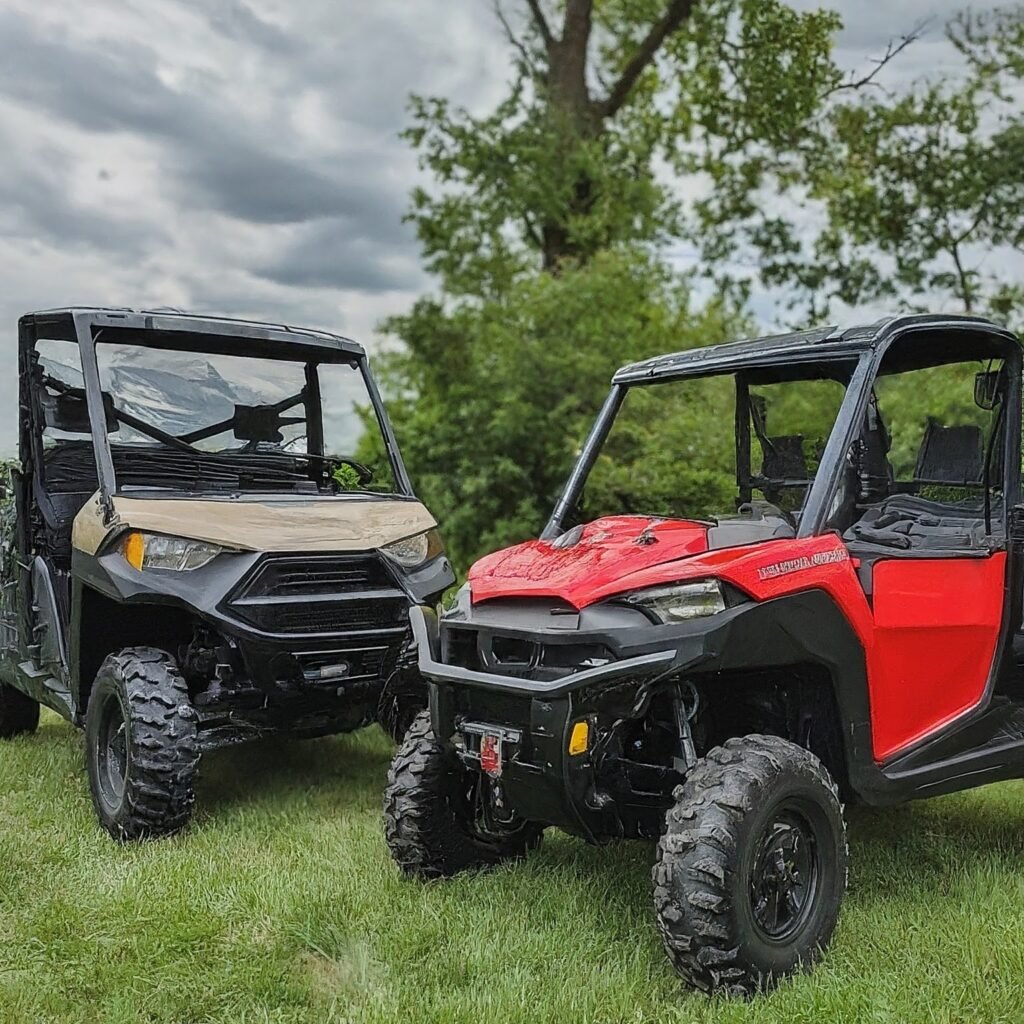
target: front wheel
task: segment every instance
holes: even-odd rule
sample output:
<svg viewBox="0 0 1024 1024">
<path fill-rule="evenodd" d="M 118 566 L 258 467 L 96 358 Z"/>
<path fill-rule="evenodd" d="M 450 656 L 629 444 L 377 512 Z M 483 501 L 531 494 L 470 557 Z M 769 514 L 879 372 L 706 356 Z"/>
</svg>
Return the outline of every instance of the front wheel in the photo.
<svg viewBox="0 0 1024 1024">
<path fill-rule="evenodd" d="M 686 981 L 705 992 L 749 996 L 774 986 L 779 980 L 817 961 L 833 933 L 846 884 L 847 850 L 845 827 L 836 785 L 817 757 L 795 744 L 775 736 L 751 735 L 729 740 L 698 762 L 675 793 L 675 805 L 669 810 L 653 873 L 655 906 L 658 923 L 670 961 Z"/>
<path fill-rule="evenodd" d="M 87 770 L 94 807 L 102 825 L 116 840 L 127 841 L 167 835 L 182 829 L 190 819 L 194 801 L 193 782 L 199 759 L 194 714 L 185 682 L 172 656 L 156 648 L 128 648 L 106 658 L 97 674 L 89 699 L 85 729 Z"/>
<path fill-rule="evenodd" d="M 19 735 L 34 732 L 38 726 L 40 710 L 40 704 L 9 685 L 0 683 L 0 739 L 9 739 Z"/>
<path fill-rule="evenodd" d="M 540 843 L 543 827 L 514 817 L 500 824 L 488 821 L 480 803 L 488 799 L 489 780 L 480 772 L 466 771 L 453 753 L 445 750 L 431 731 L 429 713 L 424 711 L 413 721 L 390 766 L 384 797 L 385 838 L 393 858 L 406 875 L 426 879 L 451 876 L 465 870 L 492 866 L 509 859 L 520 858 Z"/>
</svg>

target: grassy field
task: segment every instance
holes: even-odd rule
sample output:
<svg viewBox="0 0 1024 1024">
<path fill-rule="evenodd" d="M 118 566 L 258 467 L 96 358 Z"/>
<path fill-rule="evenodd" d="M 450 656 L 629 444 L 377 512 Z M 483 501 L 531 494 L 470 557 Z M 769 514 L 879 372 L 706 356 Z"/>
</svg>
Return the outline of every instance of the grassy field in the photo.
<svg viewBox="0 0 1024 1024">
<path fill-rule="evenodd" d="M 653 926 L 648 887 L 649 846 L 629 843 L 601 851 L 556 834 L 525 864 L 425 887 L 397 877 L 380 836 L 379 800 L 391 748 L 376 728 L 350 738 L 248 747 L 211 755 L 205 761 L 195 825 L 171 841 L 118 849 L 96 826 L 86 790 L 79 735 L 49 713 L 37 734 L 0 747 L 0 1022 L 174 1022 L 180 1024 L 271 1022 L 618 1022 L 1021 1022 L 1024 1018 L 1024 785 L 1016 783 L 894 810 L 851 812 L 852 883 L 836 940 L 822 968 L 749 1005 L 687 995 L 666 965 Z"/>
</svg>

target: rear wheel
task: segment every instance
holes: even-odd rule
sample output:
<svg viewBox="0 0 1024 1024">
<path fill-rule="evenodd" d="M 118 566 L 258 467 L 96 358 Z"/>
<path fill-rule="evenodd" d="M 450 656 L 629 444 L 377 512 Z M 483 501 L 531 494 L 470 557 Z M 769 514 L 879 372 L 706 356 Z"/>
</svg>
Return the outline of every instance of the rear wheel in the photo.
<svg viewBox="0 0 1024 1024">
<path fill-rule="evenodd" d="M 0 684 L 0 739 L 8 739 L 21 734 L 34 732 L 38 725 L 40 708 L 37 702 L 7 684 Z"/>
<path fill-rule="evenodd" d="M 93 803 L 101 824 L 115 839 L 126 841 L 166 835 L 178 831 L 190 821 L 194 800 L 193 783 L 198 761 L 195 720 L 187 688 L 172 656 L 156 648 L 130 648 L 107 657 L 99 670 L 90 695 L 85 727 L 87 767 Z"/>
<path fill-rule="evenodd" d="M 520 858 L 539 844 L 543 827 L 514 817 L 498 824 L 483 807 L 489 794 L 484 789 L 491 783 L 482 773 L 466 771 L 453 753 L 445 750 L 432 732 L 428 712 L 422 712 L 411 725 L 390 766 L 384 797 L 385 837 L 393 858 L 406 875 L 426 879 L 451 876 L 465 870 L 493 866 L 507 859 Z"/>
<path fill-rule="evenodd" d="M 727 741 L 698 762 L 675 794 L 676 804 L 669 810 L 653 873 L 656 916 L 670 960 L 683 978 L 703 992 L 748 996 L 817 961 L 832 935 L 846 883 L 847 853 L 845 827 L 836 786 L 817 756 L 779 737 L 752 735 Z"/>
</svg>

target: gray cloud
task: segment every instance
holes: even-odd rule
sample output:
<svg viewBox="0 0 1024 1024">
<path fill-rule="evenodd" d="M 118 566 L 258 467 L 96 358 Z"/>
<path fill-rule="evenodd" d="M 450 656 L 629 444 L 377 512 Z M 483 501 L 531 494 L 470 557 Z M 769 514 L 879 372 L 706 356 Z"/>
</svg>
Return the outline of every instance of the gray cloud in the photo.
<svg viewBox="0 0 1024 1024">
<path fill-rule="evenodd" d="M 219 34 L 242 43 L 259 47 L 276 57 L 293 57 L 306 51 L 305 43 L 297 36 L 284 31 L 273 23 L 260 17 L 249 5 L 239 0 L 184 0 L 188 5 L 204 15 L 212 29 Z"/>
<path fill-rule="evenodd" d="M 402 256 L 384 254 L 370 238 L 353 236 L 345 219 L 321 221 L 286 247 L 271 260 L 255 269 L 259 275 L 280 284 L 322 287 L 354 287 L 373 292 L 411 288 L 425 284 L 424 276 L 413 259 Z"/>
<path fill-rule="evenodd" d="M 399 219 L 404 197 L 376 190 L 370 180 L 353 184 L 322 171 L 288 146 L 288 139 L 260 138 L 243 122 L 244 112 L 220 109 L 202 95 L 172 90 L 155 73 L 159 55 L 145 46 L 109 46 L 88 49 L 52 39 L 12 15 L 0 15 L 0 36 L 11 49 L 10 58 L 0 62 L 0 90 L 44 112 L 95 132 L 133 132 L 164 143 L 181 176 L 178 183 L 183 202 L 199 200 L 234 217 L 259 223 L 285 223 L 340 215 L 359 216 L 364 212 L 393 221 Z"/>
<path fill-rule="evenodd" d="M 121 217 L 95 210 L 74 201 L 66 186 L 69 164 L 67 154 L 48 146 L 32 161 L 25 160 L 19 151 L 19 140 L 5 132 L 0 125 L 0 149 L 7 154 L 4 172 L 0 177 L 0 231 L 11 234 L 24 234 L 65 248 L 74 247 L 109 249 L 137 256 L 167 241 L 167 234 L 158 224 Z"/>
</svg>

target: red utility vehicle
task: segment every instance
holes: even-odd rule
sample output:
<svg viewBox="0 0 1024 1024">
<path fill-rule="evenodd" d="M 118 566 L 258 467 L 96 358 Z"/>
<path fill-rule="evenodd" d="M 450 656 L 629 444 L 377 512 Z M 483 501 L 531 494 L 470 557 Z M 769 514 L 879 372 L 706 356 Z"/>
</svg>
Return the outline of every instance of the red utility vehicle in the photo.
<svg viewBox="0 0 1024 1024">
<path fill-rule="evenodd" d="M 832 327 L 662 356 L 621 369 L 542 537 L 481 559 L 441 623 L 426 609 L 412 609 L 422 673 L 431 681 L 430 708 L 412 727 L 392 764 L 385 798 L 386 834 L 393 856 L 407 874 L 430 878 L 524 854 L 551 824 L 590 840 L 659 838 L 653 875 L 656 918 L 669 956 L 682 977 L 702 990 L 750 995 L 818 958 L 832 935 L 846 881 L 847 847 L 841 799 L 887 804 L 1024 775 L 1024 674 L 1014 646 L 1021 624 L 1021 351 L 1016 337 L 988 320 L 912 315 L 843 331 Z M 630 508 L 624 453 L 632 453 L 634 476 L 655 463 L 663 474 L 681 466 L 680 489 L 659 510 Z M 575 526 L 587 494 L 621 496 L 623 513 Z M 703 512 L 717 492 L 730 512 L 716 517 Z M 681 409 L 689 410 L 688 428 L 672 433 Z M 637 438 L 652 440 L 637 460 Z"/>
</svg>

